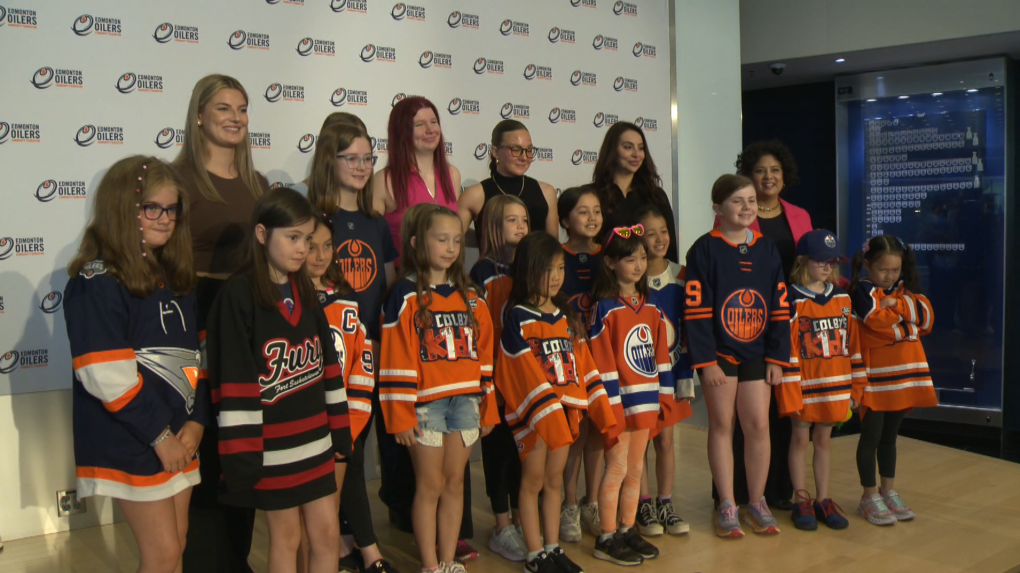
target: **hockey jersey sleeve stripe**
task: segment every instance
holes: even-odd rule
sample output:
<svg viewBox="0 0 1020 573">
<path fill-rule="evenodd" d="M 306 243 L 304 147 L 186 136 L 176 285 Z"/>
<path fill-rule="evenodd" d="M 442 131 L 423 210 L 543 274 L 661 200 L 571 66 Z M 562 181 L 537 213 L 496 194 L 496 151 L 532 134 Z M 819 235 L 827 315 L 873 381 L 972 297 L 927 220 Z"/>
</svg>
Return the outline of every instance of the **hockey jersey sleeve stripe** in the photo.
<svg viewBox="0 0 1020 573">
<path fill-rule="evenodd" d="M 572 396 L 566 395 L 559 398 L 562 404 L 570 406 L 579 409 L 587 409 L 589 404 L 589 400 L 580 400 Z"/>
<path fill-rule="evenodd" d="M 692 369 L 695 370 L 701 369 L 706 367 L 713 366 L 718 364 L 718 360 L 712 360 L 714 361 L 704 363 L 696 364 L 692 365 Z"/>
<path fill-rule="evenodd" d="M 809 380 L 805 380 L 802 385 L 806 387 L 807 386 L 827 384 L 831 384 L 839 382 L 848 382 L 852 379 L 850 374 L 845 374 L 843 375 L 832 376 L 826 377 L 816 378 Z"/>
<path fill-rule="evenodd" d="M 228 455 L 252 452 L 263 452 L 263 439 L 260 437 L 253 437 L 251 438 L 240 438 L 229 440 L 220 440 L 218 445 L 219 455 Z"/>
<path fill-rule="evenodd" d="M 817 396 L 809 397 L 805 396 L 803 399 L 804 404 L 822 403 L 844 401 L 850 399 L 850 391 L 845 391 L 847 392 L 829 396 Z"/>
<path fill-rule="evenodd" d="M 620 394 L 624 395 L 642 392 L 654 392 L 658 393 L 659 389 L 659 382 L 652 382 L 654 383 L 634 384 L 620 387 Z"/>
<path fill-rule="evenodd" d="M 603 396 L 608 397 L 608 394 L 604 387 L 600 387 L 599 389 L 594 392 L 589 393 L 588 398 L 588 404 L 589 406 L 595 403 L 597 399 Z"/>
<path fill-rule="evenodd" d="M 411 402 L 417 402 L 417 394 L 395 394 L 380 394 L 379 398 L 380 402 L 394 401 Z"/>
<path fill-rule="evenodd" d="M 528 424 L 533 427 L 541 420 L 547 416 L 559 410 L 562 410 L 561 404 L 558 402 L 551 404 L 531 416 Z"/>
<path fill-rule="evenodd" d="M 249 425 L 261 425 L 263 422 L 262 410 L 222 410 L 217 417 L 217 425 L 221 428 L 242 426 Z"/>
<path fill-rule="evenodd" d="M 356 401 L 361 400 L 371 401 L 374 393 L 370 390 L 355 388 L 348 388 L 348 397 L 351 405 L 353 405 Z"/>
<path fill-rule="evenodd" d="M 930 378 L 925 378 L 923 379 L 894 385 L 884 386 L 874 386 L 869 384 L 864 390 L 869 393 L 876 392 L 887 392 L 916 387 L 931 387 L 933 384 Z"/>
<path fill-rule="evenodd" d="M 135 352 L 131 349 L 95 352 L 82 355 L 73 359 L 72 363 L 76 376 L 88 392 L 105 403 L 108 409 L 111 402 L 117 401 L 129 393 L 134 397 L 140 389 L 141 377 L 138 371 Z M 129 398 L 111 412 L 121 409 L 131 399 Z"/>
<path fill-rule="evenodd" d="M 382 380 L 379 383 L 380 392 L 389 391 L 410 390 L 417 395 L 418 386 L 417 382 L 394 382 Z"/>
<path fill-rule="evenodd" d="M 268 439 L 285 437 L 304 433 L 327 424 L 327 415 L 324 411 L 315 415 L 299 420 L 283 423 L 273 424 L 264 426 L 264 437 Z"/>
<path fill-rule="evenodd" d="M 619 377 L 617 370 L 610 372 L 604 372 L 599 374 L 603 382 L 612 381 L 618 381 Z"/>
<path fill-rule="evenodd" d="M 517 414 L 508 414 L 506 418 L 512 429 L 515 426 L 520 427 L 526 425 L 533 426 L 535 421 L 534 417 L 538 411 L 544 411 L 548 403 L 551 402 L 558 406 L 559 402 L 554 393 L 547 393 L 532 402 L 529 407 Z M 510 423 L 512 415 L 514 422 Z"/>
<path fill-rule="evenodd" d="M 375 386 L 374 378 L 366 376 L 356 375 L 351 375 L 348 381 L 352 396 L 353 394 L 353 387 L 358 386 L 373 389 Z"/>
<path fill-rule="evenodd" d="M 912 363 L 907 363 L 888 367 L 876 368 L 868 368 L 867 372 L 869 376 L 878 374 L 882 374 L 894 372 L 901 372 L 906 370 L 921 369 L 928 369 L 929 367 L 927 362 L 916 362 Z"/>
<path fill-rule="evenodd" d="M 660 407 L 656 401 L 655 403 L 641 404 L 625 408 L 624 409 L 625 416 L 631 416 L 647 412 L 658 412 Z"/>
<path fill-rule="evenodd" d="M 111 401 L 104 403 L 104 407 L 111 412 L 117 412 L 121 410 L 131 402 L 138 394 L 141 390 L 143 385 L 143 379 L 141 373 L 136 372 L 137 384 L 132 387 L 119 397 Z"/>
<path fill-rule="evenodd" d="M 459 382 L 446 384 L 436 387 L 420 390 L 417 392 L 418 398 L 423 398 L 447 392 L 477 387 L 480 391 L 482 390 L 480 381 L 468 381 L 466 382 Z"/>
<path fill-rule="evenodd" d="M 316 440 L 293 448 L 269 451 L 265 452 L 263 456 L 263 462 L 265 466 L 273 466 L 290 464 L 309 459 L 328 451 L 332 450 L 332 440 L 328 434 Z"/>
<path fill-rule="evenodd" d="M 327 404 L 338 404 L 347 402 L 347 394 L 345 388 L 334 389 L 336 390 L 325 391 L 326 401 Z"/>
<path fill-rule="evenodd" d="M 356 410 L 361 412 L 370 413 L 372 412 L 372 405 L 369 403 L 365 403 L 357 401 L 352 401 L 348 403 L 351 410 Z"/>
<path fill-rule="evenodd" d="M 553 392 L 551 385 L 546 382 L 543 382 L 535 387 L 532 391 L 527 394 L 521 402 L 520 406 L 515 410 L 506 414 L 507 420 L 518 420 L 523 414 L 531 405 L 534 400 L 540 395 Z"/>
<path fill-rule="evenodd" d="M 873 376 L 868 376 L 869 383 L 873 385 L 888 384 L 894 382 L 920 377 L 926 377 L 930 376 L 930 372 L 926 369 L 893 375 Z"/>
</svg>

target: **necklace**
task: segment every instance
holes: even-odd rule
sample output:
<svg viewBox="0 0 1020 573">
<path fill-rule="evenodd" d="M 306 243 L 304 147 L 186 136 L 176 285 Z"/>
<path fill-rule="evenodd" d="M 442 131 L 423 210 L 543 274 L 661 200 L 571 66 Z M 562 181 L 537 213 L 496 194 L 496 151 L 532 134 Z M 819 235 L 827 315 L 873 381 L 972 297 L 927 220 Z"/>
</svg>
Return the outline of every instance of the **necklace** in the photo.
<svg viewBox="0 0 1020 573">
<path fill-rule="evenodd" d="M 764 213 L 769 213 L 777 211 L 781 208 L 781 204 L 779 203 L 772 207 L 764 207 L 760 202 L 757 206 L 758 210 Z"/>
<path fill-rule="evenodd" d="M 497 181 L 495 176 L 493 176 L 492 179 L 497 188 L 503 195 L 508 195 L 500 186 Z M 515 196 L 519 198 L 523 192 L 524 186 L 525 181 L 522 175 L 522 179 L 521 188 Z"/>
</svg>

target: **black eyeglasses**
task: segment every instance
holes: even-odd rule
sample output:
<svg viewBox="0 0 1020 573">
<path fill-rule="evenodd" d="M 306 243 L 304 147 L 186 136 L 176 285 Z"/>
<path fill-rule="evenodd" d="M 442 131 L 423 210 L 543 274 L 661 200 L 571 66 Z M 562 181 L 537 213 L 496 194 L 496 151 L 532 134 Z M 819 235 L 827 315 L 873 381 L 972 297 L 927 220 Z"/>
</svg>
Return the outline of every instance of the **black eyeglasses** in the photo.
<svg viewBox="0 0 1020 573">
<path fill-rule="evenodd" d="M 376 164 L 378 157 L 374 155 L 359 156 L 352 154 L 350 155 L 336 155 L 337 159 L 343 159 L 348 168 L 353 169 L 358 168 L 367 164 L 370 168 Z"/>
<path fill-rule="evenodd" d="M 525 148 L 518 146 L 497 146 L 497 149 L 501 148 L 509 150 L 511 154 L 515 157 L 520 157 L 523 153 L 529 158 L 534 158 L 537 151 L 536 147 L 531 147 Z"/>
<path fill-rule="evenodd" d="M 179 213 L 179 205 L 175 204 L 168 207 L 163 207 L 160 205 L 153 203 L 146 203 L 141 206 L 141 209 L 146 219 L 155 221 L 160 219 L 164 213 L 165 213 L 170 221 L 176 221 Z"/>
</svg>

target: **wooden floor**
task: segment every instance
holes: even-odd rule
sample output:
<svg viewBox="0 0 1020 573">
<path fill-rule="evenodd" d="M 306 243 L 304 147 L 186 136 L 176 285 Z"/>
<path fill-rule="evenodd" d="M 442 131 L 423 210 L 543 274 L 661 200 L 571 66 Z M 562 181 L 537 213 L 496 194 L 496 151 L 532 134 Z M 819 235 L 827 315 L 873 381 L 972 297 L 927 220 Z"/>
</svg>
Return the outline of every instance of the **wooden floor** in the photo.
<svg viewBox="0 0 1020 573">
<path fill-rule="evenodd" d="M 762 539 L 750 533 L 744 540 L 722 540 L 713 536 L 709 473 L 705 452 L 707 434 L 703 429 L 682 424 L 677 429 L 681 453 L 674 498 L 679 513 L 691 523 L 691 534 L 679 538 L 663 537 L 650 539 L 661 549 L 661 556 L 637 569 L 646 573 L 772 571 L 784 573 L 873 572 L 1020 572 L 1020 465 L 900 437 L 898 490 L 918 514 L 917 520 L 887 528 L 874 527 L 853 514 L 860 494 L 854 461 L 857 436 L 833 439 L 833 476 L 831 489 L 837 502 L 850 514 L 851 528 L 838 533 L 822 527 L 816 532 L 795 531 L 786 513 L 778 515 L 783 534 Z M 82 573 L 133 572 L 137 566 L 137 551 L 127 525 L 119 524 L 10 542 L 0 554 L 0 570 L 4 573 Z M 475 545 L 481 552 L 480 560 L 468 564 L 469 572 L 521 572 L 523 565 L 505 561 L 486 549 L 493 521 L 484 489 L 480 461 L 473 464 Z M 374 497 L 372 510 L 385 555 L 404 573 L 417 571 L 417 556 L 412 537 L 387 526 L 385 507 Z M 625 570 L 592 558 L 593 538 L 586 536 L 580 544 L 565 544 L 566 552 L 590 573 Z M 257 522 L 251 563 L 257 572 L 265 572 L 267 539 L 264 518 Z M 377 491 L 378 482 L 369 482 L 369 492 Z"/>
</svg>

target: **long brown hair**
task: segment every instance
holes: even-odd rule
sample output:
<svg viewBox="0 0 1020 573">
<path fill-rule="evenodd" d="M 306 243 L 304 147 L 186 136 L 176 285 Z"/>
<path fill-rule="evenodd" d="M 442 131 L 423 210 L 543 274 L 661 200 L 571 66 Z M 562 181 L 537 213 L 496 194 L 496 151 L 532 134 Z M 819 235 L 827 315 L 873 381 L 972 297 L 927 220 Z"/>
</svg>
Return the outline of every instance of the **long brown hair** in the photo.
<svg viewBox="0 0 1020 573">
<path fill-rule="evenodd" d="M 501 195 L 491 199 L 486 203 L 482 213 L 483 229 L 480 251 L 480 257 L 487 257 L 502 263 L 509 263 L 509 260 L 503 260 L 505 256 L 504 251 L 505 242 L 503 232 L 504 215 L 506 207 L 512 204 L 521 206 L 524 210 L 527 218 L 527 207 L 520 198 L 508 195 Z M 530 233 L 531 226 L 529 220 L 528 228 Z"/>
<path fill-rule="evenodd" d="M 234 89 L 242 94 L 246 103 L 250 102 L 247 92 L 238 80 L 232 77 L 220 74 L 213 74 L 200 79 L 195 85 L 189 102 L 184 130 L 184 143 L 178 155 L 172 163 L 176 166 L 185 166 L 194 175 L 200 194 L 207 200 L 221 203 L 225 202 L 213 185 L 205 165 L 205 158 L 207 141 L 201 128 L 198 124 L 199 115 L 215 94 L 224 89 Z M 263 194 L 259 174 L 255 169 L 248 138 L 246 138 L 235 148 L 234 165 L 240 178 L 256 200 Z"/>
<path fill-rule="evenodd" d="M 353 292 L 353 289 L 345 277 L 339 265 L 335 252 L 334 252 L 322 278 L 326 280 L 322 281 L 329 285 L 336 294 L 344 296 L 348 295 Z M 315 223 L 313 234 L 318 231 L 320 227 L 325 227 L 328 231 L 332 240 L 335 235 L 334 227 L 329 216 L 320 211 L 315 211 L 314 219 Z"/>
<path fill-rule="evenodd" d="M 428 108 L 432 110 L 441 126 L 441 118 L 438 111 L 432 102 L 425 98 L 416 95 L 402 100 L 393 107 L 389 116 L 387 131 L 389 160 L 384 174 L 388 182 L 398 209 L 407 207 L 409 202 L 408 193 L 408 181 L 417 166 L 413 141 L 414 117 L 422 109 Z M 449 202 L 456 202 L 457 197 L 456 192 L 452 185 L 451 170 L 445 154 L 445 140 L 441 131 L 438 145 L 433 154 L 434 170 L 444 197 Z"/>
<path fill-rule="evenodd" d="M 402 223 L 403 237 L 400 270 L 394 284 L 413 275 L 416 286 L 418 309 L 415 315 L 416 324 L 427 325 L 431 323 L 431 315 L 428 310 L 432 297 L 429 279 L 431 267 L 426 246 L 427 232 L 439 217 L 451 217 L 460 222 L 459 215 L 450 208 L 432 203 L 421 203 L 408 210 Z M 477 323 L 473 309 L 469 303 L 468 291 L 473 291 L 477 296 L 481 289 L 471 281 L 465 271 L 463 243 L 458 256 L 447 272 L 447 278 L 458 293 L 463 297 L 471 328 L 477 333 Z M 419 334 L 425 334 L 422 329 Z M 413 237 L 415 246 L 411 241 Z"/>
<path fill-rule="evenodd" d="M 646 157 L 634 176 L 633 191 L 670 213 L 671 209 L 668 204 L 662 205 L 660 195 L 652 192 L 661 187 L 662 182 L 651 155 L 644 132 L 634 124 L 629 122 L 618 122 L 609 128 L 603 140 L 592 176 L 592 184 L 599 192 L 603 210 L 610 214 L 617 209 L 616 195 L 607 191 L 614 183 L 614 176 L 619 164 L 619 142 L 625 132 L 632 131 L 640 135 Z"/>
<path fill-rule="evenodd" d="M 634 255 L 640 250 L 646 250 L 642 237 L 632 234 L 626 239 L 616 234 L 611 234 L 604 248 L 602 260 L 596 277 L 592 292 L 592 299 L 596 301 L 607 299 L 616 299 L 620 294 L 620 286 L 614 271 L 609 266 L 610 260 L 617 262 L 627 257 Z M 636 284 L 635 287 L 638 293 L 647 300 L 649 293 L 646 272 Z M 607 232 L 612 233 L 612 229 Z"/>
<path fill-rule="evenodd" d="M 237 272 L 249 275 L 256 301 L 262 307 L 268 310 L 275 309 L 282 296 L 278 287 L 271 281 L 267 248 L 257 239 L 256 226 L 263 225 L 267 231 L 265 239 L 268 244 L 273 230 L 298 226 L 314 218 L 314 213 L 306 198 L 294 189 L 284 187 L 271 190 L 262 196 L 256 204 L 248 231 L 247 239 L 242 245 L 242 268 Z M 297 284 L 298 290 L 294 295 L 300 298 L 302 306 L 307 309 L 312 309 L 318 304 L 315 289 L 303 265 L 299 271 L 290 274 Z"/>
<path fill-rule="evenodd" d="M 351 146 L 355 140 L 361 138 L 371 142 L 368 133 L 349 122 L 338 122 L 323 128 L 315 144 L 315 150 L 308 185 L 308 198 L 314 207 L 328 215 L 336 213 L 340 207 L 340 178 L 337 165 L 337 154 Z M 363 188 L 357 191 L 357 202 L 359 211 L 369 217 L 379 216 L 373 208 L 372 187 L 372 173 L 370 168 L 369 176 Z"/>
<path fill-rule="evenodd" d="M 508 313 L 512 308 L 518 305 L 536 306 L 541 292 L 542 284 L 556 258 L 563 257 L 564 252 L 558 240 L 544 231 L 535 231 L 525 236 L 517 247 L 513 264 L 511 268 L 512 285 L 504 313 Z M 572 331 L 575 341 L 587 341 L 587 335 L 580 319 L 569 304 L 569 298 L 561 289 L 551 300 L 558 310 L 567 317 L 568 324 Z"/>
<path fill-rule="evenodd" d="M 194 289 L 197 280 L 193 268 L 193 256 L 188 217 L 190 202 L 185 189 L 170 166 L 156 157 L 135 155 L 117 161 L 104 175 L 96 191 L 90 221 L 85 230 L 76 255 L 66 268 L 69 276 L 76 277 L 86 264 L 101 258 L 109 272 L 118 279 L 133 296 L 144 297 L 158 289 L 163 281 L 178 295 L 184 295 Z M 172 185 L 178 194 L 177 205 L 178 213 L 173 232 L 164 246 L 154 249 L 143 244 L 138 225 L 140 206 L 166 185 Z"/>
<path fill-rule="evenodd" d="M 851 265 L 851 281 L 847 290 L 852 296 L 863 278 L 862 274 L 863 262 L 867 260 L 870 264 L 887 254 L 901 256 L 901 279 L 907 291 L 916 294 L 922 294 L 914 253 L 912 249 L 898 238 L 892 235 L 884 234 L 872 237 L 866 244 L 864 249 L 857 252 L 853 257 Z"/>
</svg>

